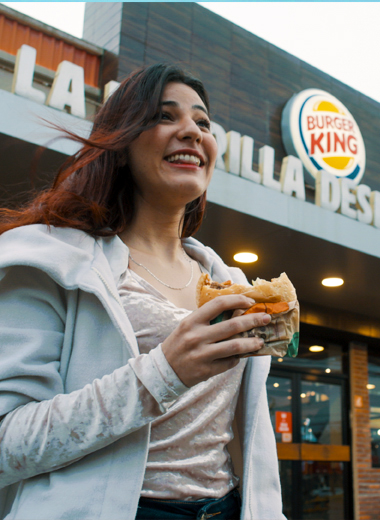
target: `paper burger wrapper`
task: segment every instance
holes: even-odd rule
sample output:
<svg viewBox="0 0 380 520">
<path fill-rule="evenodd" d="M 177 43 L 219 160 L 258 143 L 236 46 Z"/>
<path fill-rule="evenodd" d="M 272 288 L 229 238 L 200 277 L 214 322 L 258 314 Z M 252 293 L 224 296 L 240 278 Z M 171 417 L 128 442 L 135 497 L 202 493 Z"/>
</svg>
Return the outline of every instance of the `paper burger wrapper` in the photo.
<svg viewBox="0 0 380 520">
<path fill-rule="evenodd" d="M 288 309 L 278 313 L 271 314 L 272 319 L 270 323 L 264 326 L 258 327 L 231 337 L 255 337 L 264 339 L 264 345 L 260 350 L 247 354 L 241 357 L 270 355 L 277 357 L 296 357 L 298 352 L 299 340 L 299 302 L 296 300 L 291 302 L 287 302 Z M 213 320 L 211 324 L 220 322 L 231 318 L 234 311 L 226 311 Z M 256 312 L 266 312 L 264 309 Z"/>
<path fill-rule="evenodd" d="M 245 285 L 235 284 L 230 281 L 220 283 L 212 281 L 208 274 L 202 274 L 198 282 L 196 293 L 196 299 L 198 308 L 214 298 L 227 294 L 243 294 L 255 300 L 255 304 L 243 314 L 251 313 L 264 312 L 271 315 L 271 322 L 265 326 L 257 327 L 233 337 L 256 337 L 264 339 L 264 345 L 260 350 L 244 356 L 253 356 L 270 355 L 278 357 L 294 357 L 298 354 L 299 336 L 299 305 L 295 289 L 286 274 L 282 273 L 279 278 L 274 278 L 270 281 L 257 278 L 251 285 Z M 211 324 L 220 322 L 231 318 L 235 311 L 226 311 L 213 320 Z"/>
</svg>

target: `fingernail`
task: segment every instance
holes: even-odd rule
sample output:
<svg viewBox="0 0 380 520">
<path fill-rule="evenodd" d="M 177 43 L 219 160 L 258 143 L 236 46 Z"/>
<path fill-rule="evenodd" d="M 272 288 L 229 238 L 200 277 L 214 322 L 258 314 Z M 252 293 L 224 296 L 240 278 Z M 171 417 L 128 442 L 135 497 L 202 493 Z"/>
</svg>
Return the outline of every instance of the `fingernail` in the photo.
<svg viewBox="0 0 380 520">
<path fill-rule="evenodd" d="M 271 320 L 271 316 L 267 314 L 266 313 L 263 317 L 263 322 L 264 324 L 268 324 Z"/>
<path fill-rule="evenodd" d="M 248 300 L 251 305 L 254 305 L 256 303 L 254 299 L 247 297 Z"/>
</svg>

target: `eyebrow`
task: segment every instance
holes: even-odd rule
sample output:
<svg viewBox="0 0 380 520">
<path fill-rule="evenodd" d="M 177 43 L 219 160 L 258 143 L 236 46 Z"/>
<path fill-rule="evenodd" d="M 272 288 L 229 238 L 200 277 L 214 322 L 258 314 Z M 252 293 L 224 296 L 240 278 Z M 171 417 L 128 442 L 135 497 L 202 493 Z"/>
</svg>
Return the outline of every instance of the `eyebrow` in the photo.
<svg viewBox="0 0 380 520">
<path fill-rule="evenodd" d="M 175 101 L 173 101 L 167 100 L 169 101 L 164 101 L 160 103 L 160 106 L 168 106 L 179 107 L 179 103 Z M 206 108 L 200 105 L 194 105 L 193 104 L 192 109 L 197 110 L 197 109 L 202 111 L 208 116 L 209 116 L 208 112 Z"/>
</svg>

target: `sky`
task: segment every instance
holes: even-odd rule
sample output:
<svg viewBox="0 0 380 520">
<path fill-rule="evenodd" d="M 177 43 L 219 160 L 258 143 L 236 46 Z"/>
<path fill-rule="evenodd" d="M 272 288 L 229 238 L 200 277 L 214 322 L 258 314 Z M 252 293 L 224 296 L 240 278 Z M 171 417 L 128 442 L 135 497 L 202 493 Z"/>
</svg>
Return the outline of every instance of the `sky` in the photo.
<svg viewBox="0 0 380 520">
<path fill-rule="evenodd" d="M 380 102 L 380 61 L 379 57 L 380 41 L 379 23 L 380 19 L 380 3 L 374 2 L 206 2 L 200 4 L 251 32 L 314 66 L 370 97 Z M 82 36 L 84 9 L 84 2 L 3 2 L 6 6 L 16 9 L 78 37 Z"/>
</svg>

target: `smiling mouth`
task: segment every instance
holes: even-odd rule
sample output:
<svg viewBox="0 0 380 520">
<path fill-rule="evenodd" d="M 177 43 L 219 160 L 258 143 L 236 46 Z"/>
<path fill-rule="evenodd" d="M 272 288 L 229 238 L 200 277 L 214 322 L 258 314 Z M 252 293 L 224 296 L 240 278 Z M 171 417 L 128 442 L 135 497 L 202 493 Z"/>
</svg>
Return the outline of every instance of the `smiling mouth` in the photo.
<svg viewBox="0 0 380 520">
<path fill-rule="evenodd" d="M 203 161 L 198 157 L 194 155 L 186 154 L 175 154 L 169 156 L 165 158 L 165 160 L 171 163 L 178 164 L 187 164 L 194 165 L 199 167 L 204 165 Z"/>
</svg>

